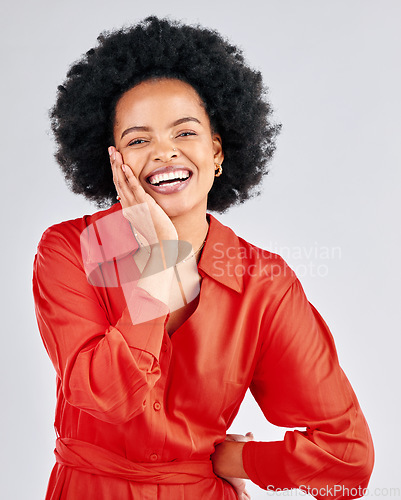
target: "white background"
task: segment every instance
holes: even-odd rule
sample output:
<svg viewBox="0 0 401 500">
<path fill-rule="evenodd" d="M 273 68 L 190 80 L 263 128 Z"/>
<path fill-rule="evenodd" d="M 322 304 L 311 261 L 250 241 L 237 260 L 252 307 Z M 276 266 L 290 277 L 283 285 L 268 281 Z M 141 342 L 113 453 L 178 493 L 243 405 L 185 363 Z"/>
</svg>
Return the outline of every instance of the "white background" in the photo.
<svg viewBox="0 0 401 500">
<path fill-rule="evenodd" d="M 217 217 L 251 243 L 280 252 L 299 275 L 308 297 L 329 324 L 335 339 L 341 363 L 356 392 L 372 432 L 376 453 L 376 463 L 370 487 L 382 489 L 381 496 L 390 496 L 390 488 L 401 488 L 400 469 L 400 352 L 400 176 L 401 2 L 396 0 L 265 0 L 184 2 L 180 0 L 149 2 L 118 0 L 103 3 L 86 0 L 24 2 L 9 3 L 1 18 L 1 148 L 3 189 L 1 216 L 3 277 L 1 291 L 2 319 L 0 445 L 0 498 L 10 500 L 43 499 L 53 461 L 54 435 L 55 374 L 39 336 L 34 314 L 31 287 L 32 264 L 36 246 L 43 231 L 52 224 L 96 211 L 95 207 L 69 192 L 53 158 L 54 146 L 50 137 L 47 111 L 54 103 L 57 85 L 63 82 L 68 66 L 93 45 L 99 32 L 133 23 L 150 14 L 165 15 L 216 29 L 244 50 L 249 63 L 262 71 L 279 121 L 283 123 L 278 149 L 261 197 Z M 243 433 L 252 430 L 257 440 L 281 440 L 284 430 L 267 423 L 250 397 L 246 399 L 231 431 Z M 250 484 L 253 500 L 272 496 Z"/>
</svg>

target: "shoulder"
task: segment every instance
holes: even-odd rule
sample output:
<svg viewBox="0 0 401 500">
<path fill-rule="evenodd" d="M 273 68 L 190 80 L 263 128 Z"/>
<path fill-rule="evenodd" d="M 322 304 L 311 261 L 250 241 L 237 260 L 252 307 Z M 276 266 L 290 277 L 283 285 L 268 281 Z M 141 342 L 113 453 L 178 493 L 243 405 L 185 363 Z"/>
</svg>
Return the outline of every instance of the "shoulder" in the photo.
<svg viewBox="0 0 401 500">
<path fill-rule="evenodd" d="M 250 277 L 255 274 L 256 270 L 259 272 L 259 278 L 270 280 L 279 279 L 292 282 L 296 277 L 295 273 L 284 259 L 278 254 L 257 246 L 239 237 L 239 254 L 242 258 L 243 264 L 249 271 Z M 253 268 L 254 272 L 250 272 Z"/>
<path fill-rule="evenodd" d="M 85 215 L 82 217 L 61 222 L 53 225 L 46 229 L 42 235 L 38 245 L 38 251 L 44 248 L 49 248 L 61 252 L 68 249 L 74 251 L 80 248 L 80 239 L 83 232 L 90 226 L 106 216 L 111 215 L 121 210 L 121 204 L 117 203 L 105 210 L 98 211 L 89 215 Z"/>
<path fill-rule="evenodd" d="M 213 230 L 213 246 L 212 253 L 214 262 L 212 268 L 218 269 L 221 275 L 224 273 L 226 280 L 234 277 L 243 293 L 260 294 L 271 299 L 279 300 L 297 279 L 296 274 L 281 256 L 268 250 L 258 247 L 239 236 L 230 228 L 222 224 L 213 217 L 211 219 Z"/>
<path fill-rule="evenodd" d="M 296 274 L 284 259 L 278 254 L 259 247 L 239 237 L 239 243 L 238 250 L 241 261 L 241 266 L 237 271 L 243 274 L 243 289 L 254 296 L 264 298 L 265 307 L 273 308 L 278 305 L 284 296 L 297 280 Z"/>
</svg>

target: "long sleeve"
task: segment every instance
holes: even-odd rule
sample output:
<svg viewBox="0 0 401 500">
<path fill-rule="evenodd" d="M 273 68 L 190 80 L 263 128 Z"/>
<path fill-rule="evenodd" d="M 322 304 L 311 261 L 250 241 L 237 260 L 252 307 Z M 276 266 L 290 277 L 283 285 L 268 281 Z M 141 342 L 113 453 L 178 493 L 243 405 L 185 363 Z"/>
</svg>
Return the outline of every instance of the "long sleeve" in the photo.
<svg viewBox="0 0 401 500">
<path fill-rule="evenodd" d="M 139 288 L 133 288 L 130 311 L 126 305 L 119 320 L 112 324 L 94 286 L 89 283 L 78 252 L 56 231 L 48 230 L 39 245 L 34 264 L 33 287 L 37 319 L 43 341 L 61 382 L 65 398 L 72 405 L 103 421 L 116 424 L 125 422 L 143 411 L 143 401 L 160 376 L 159 358 L 165 320 L 168 314 L 168 307 Z M 131 320 L 134 308 L 139 316 L 144 308 L 151 308 L 155 319 L 136 324 Z"/>
<path fill-rule="evenodd" d="M 264 326 L 265 336 L 251 385 L 251 391 L 268 420 L 278 426 L 294 428 L 305 427 L 305 431 L 294 430 L 286 432 L 283 441 L 273 442 L 250 442 L 245 445 L 243 451 L 244 468 L 251 480 L 267 490 L 300 488 L 318 498 L 348 498 L 362 496 L 372 470 L 374 457 L 373 446 L 369 430 L 351 385 L 339 365 L 335 347 L 330 331 L 318 312 L 308 301 L 298 280 L 295 280 L 282 298 L 274 314 L 267 316 Z"/>
</svg>

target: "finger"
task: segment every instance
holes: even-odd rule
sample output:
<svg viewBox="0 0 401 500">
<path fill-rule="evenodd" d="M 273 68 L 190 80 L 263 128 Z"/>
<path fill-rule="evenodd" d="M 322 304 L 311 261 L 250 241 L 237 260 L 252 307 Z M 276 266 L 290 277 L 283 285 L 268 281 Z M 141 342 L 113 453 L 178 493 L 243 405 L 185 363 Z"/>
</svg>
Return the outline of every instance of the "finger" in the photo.
<svg viewBox="0 0 401 500">
<path fill-rule="evenodd" d="M 254 439 L 253 433 L 252 432 L 248 432 L 245 436 L 240 434 L 227 434 L 226 437 L 226 441 L 231 441 L 244 442 L 250 441 Z"/>
<path fill-rule="evenodd" d="M 139 180 L 130 166 L 124 163 L 122 166 L 125 176 L 128 185 L 132 192 L 137 203 L 141 203 L 150 202 L 149 197 L 141 184 Z"/>
<path fill-rule="evenodd" d="M 109 151 L 111 168 L 112 169 L 113 181 L 117 192 L 120 196 L 120 191 L 122 183 L 123 183 L 124 177 L 120 171 L 119 173 L 119 171 L 121 167 L 120 155 L 117 155 L 117 151 L 114 147 L 110 146 L 108 150 Z"/>
<path fill-rule="evenodd" d="M 244 440 L 244 436 L 243 435 L 235 434 L 229 434 L 227 435 L 226 436 L 226 441 L 234 441 L 239 442 Z"/>
<path fill-rule="evenodd" d="M 112 154 L 113 163 L 112 164 L 114 169 L 116 182 L 116 188 L 122 198 L 122 204 L 127 207 L 133 204 L 143 203 L 146 202 L 146 193 L 134 173 L 130 166 L 123 163 L 123 157 L 119 151 L 115 150 L 114 154 Z"/>
<path fill-rule="evenodd" d="M 143 203 L 147 201 L 146 193 L 130 166 L 124 163 L 121 167 L 124 173 L 127 185 L 133 195 L 135 199 L 136 203 Z"/>
<path fill-rule="evenodd" d="M 115 185 L 116 190 L 121 202 L 123 207 L 130 206 L 137 203 L 131 189 L 128 184 L 127 179 L 122 167 L 123 163 L 121 154 L 115 150 L 111 156 L 111 162 L 113 174 L 113 181 Z"/>
</svg>

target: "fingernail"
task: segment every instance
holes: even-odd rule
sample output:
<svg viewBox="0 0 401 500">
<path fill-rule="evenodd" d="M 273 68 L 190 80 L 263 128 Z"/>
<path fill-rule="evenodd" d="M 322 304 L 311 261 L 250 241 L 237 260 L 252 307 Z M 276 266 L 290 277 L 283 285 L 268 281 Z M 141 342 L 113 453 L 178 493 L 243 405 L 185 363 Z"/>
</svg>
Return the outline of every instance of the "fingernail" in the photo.
<svg viewBox="0 0 401 500">
<path fill-rule="evenodd" d="M 121 167 L 124 173 L 125 173 L 126 169 L 125 165 L 123 164 L 122 163 Z"/>
<path fill-rule="evenodd" d="M 111 156 L 113 153 L 113 148 L 111 145 L 108 149 L 109 156 Z"/>
</svg>

